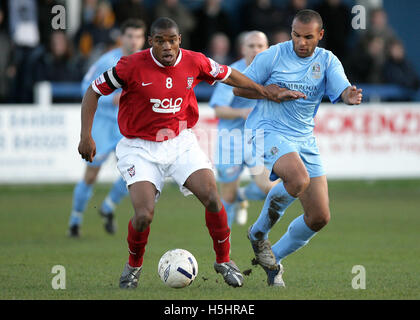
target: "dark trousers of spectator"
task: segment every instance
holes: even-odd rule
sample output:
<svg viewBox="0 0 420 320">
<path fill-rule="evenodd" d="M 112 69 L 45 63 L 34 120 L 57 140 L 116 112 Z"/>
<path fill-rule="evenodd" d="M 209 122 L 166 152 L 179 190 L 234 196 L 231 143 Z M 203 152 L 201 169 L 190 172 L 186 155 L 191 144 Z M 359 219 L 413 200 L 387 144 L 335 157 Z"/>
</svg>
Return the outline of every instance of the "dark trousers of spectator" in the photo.
<svg viewBox="0 0 420 320">
<path fill-rule="evenodd" d="M 28 63 L 29 59 L 35 48 L 31 47 L 21 46 L 17 46 L 14 48 L 13 57 L 14 64 L 16 67 L 16 73 L 15 77 L 12 81 L 10 91 L 10 102 L 15 103 L 33 103 L 33 93 L 32 82 L 31 80 L 33 76 L 28 69 Z"/>
</svg>

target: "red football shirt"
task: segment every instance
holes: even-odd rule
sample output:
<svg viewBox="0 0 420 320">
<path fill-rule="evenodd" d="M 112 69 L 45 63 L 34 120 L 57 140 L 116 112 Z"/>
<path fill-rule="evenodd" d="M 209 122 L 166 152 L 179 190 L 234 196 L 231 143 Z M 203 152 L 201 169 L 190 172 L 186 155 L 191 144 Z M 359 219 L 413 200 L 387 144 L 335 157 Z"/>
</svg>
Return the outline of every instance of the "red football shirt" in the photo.
<svg viewBox="0 0 420 320">
<path fill-rule="evenodd" d="M 120 99 L 119 105 L 118 122 L 121 134 L 128 138 L 139 138 L 154 141 L 161 141 L 174 138 L 184 129 L 193 127 L 198 120 L 199 113 L 197 102 L 193 88 L 201 81 L 205 81 L 211 84 L 218 80 L 224 81 L 231 73 L 230 66 L 220 65 L 211 59 L 198 52 L 181 49 L 174 66 L 164 66 L 155 59 L 151 48 L 131 55 L 122 57 L 114 68 L 108 70 L 91 83 L 94 91 L 101 95 L 107 95 L 119 88 L 123 89 Z"/>
</svg>

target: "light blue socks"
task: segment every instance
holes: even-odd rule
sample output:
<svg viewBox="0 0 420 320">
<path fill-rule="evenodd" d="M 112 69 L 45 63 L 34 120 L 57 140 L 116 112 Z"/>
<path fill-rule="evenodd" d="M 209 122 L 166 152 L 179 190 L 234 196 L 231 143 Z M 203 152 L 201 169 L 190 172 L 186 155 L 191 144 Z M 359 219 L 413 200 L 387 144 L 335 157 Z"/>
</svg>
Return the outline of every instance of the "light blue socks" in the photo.
<svg viewBox="0 0 420 320">
<path fill-rule="evenodd" d="M 109 193 L 102 203 L 101 210 L 104 214 L 109 214 L 115 211 L 116 205 L 118 205 L 121 201 L 128 193 L 127 186 L 126 188 L 126 183 L 122 177 L 121 177 L 116 181 L 115 181 Z"/>
<path fill-rule="evenodd" d="M 270 230 L 279 219 L 283 216 L 284 212 L 296 198 L 295 198 L 288 193 L 284 187 L 283 182 L 280 182 L 270 190 L 265 201 L 263 208 L 257 220 L 253 225 L 251 229 L 251 240 L 262 240 L 268 238 L 268 234 Z"/>
<path fill-rule="evenodd" d="M 283 215 L 287 207 L 296 199 L 288 193 L 284 187 L 283 182 L 281 182 L 272 188 L 268 195 L 261 213 L 257 220 L 251 228 L 251 236 L 252 240 L 258 240 L 267 239 L 269 231 L 273 226 Z M 304 220 L 304 213 L 291 222 L 286 233 L 271 247 L 278 263 L 287 256 L 307 244 L 312 237 L 317 233 L 311 230 L 306 224 Z"/>
<path fill-rule="evenodd" d="M 93 185 L 88 185 L 82 180 L 75 186 L 73 194 L 73 203 L 72 210 L 69 223 L 70 226 L 77 225 L 81 225 L 83 218 L 83 212 L 85 211 L 87 204 L 92 196 Z"/>
<path fill-rule="evenodd" d="M 228 225 L 230 229 L 231 227 L 235 217 L 236 211 L 236 202 L 234 203 L 228 203 L 222 199 L 222 202 L 225 208 L 227 215 Z"/>
<path fill-rule="evenodd" d="M 70 217 L 69 226 L 77 225 L 81 225 L 83 221 L 83 213 L 86 209 L 88 203 L 92 196 L 93 192 L 93 185 L 88 185 L 82 180 L 75 186 L 73 194 L 73 202 L 72 211 Z M 120 177 L 113 185 L 109 193 L 103 202 L 101 207 L 101 211 L 106 214 L 110 214 L 114 211 L 116 206 L 128 193 L 125 181 Z"/>
<path fill-rule="evenodd" d="M 312 237 L 317 233 L 311 230 L 306 224 L 304 220 L 304 215 L 302 214 L 291 222 L 286 233 L 282 236 L 283 237 L 272 246 L 272 250 L 275 256 L 278 263 L 284 258 L 307 244 Z"/>
</svg>

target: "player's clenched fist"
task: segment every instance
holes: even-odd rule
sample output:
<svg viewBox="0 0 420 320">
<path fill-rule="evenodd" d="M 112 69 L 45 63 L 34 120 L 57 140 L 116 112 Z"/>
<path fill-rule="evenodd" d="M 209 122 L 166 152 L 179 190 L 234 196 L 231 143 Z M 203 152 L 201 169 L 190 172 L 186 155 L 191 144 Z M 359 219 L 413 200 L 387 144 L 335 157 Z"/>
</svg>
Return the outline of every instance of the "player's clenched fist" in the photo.
<svg viewBox="0 0 420 320">
<path fill-rule="evenodd" d="M 96 145 L 92 137 L 90 136 L 88 137 L 82 137 L 79 143 L 78 150 L 79 153 L 85 161 L 86 160 L 92 162 L 94 157 L 96 154 Z"/>
</svg>

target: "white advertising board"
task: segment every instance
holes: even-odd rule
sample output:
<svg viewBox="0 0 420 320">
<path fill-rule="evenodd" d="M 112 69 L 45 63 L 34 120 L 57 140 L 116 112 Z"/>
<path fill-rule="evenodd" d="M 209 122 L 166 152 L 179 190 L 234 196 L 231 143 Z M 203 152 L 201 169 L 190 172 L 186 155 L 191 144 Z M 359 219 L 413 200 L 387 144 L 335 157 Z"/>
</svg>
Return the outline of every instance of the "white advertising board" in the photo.
<svg viewBox="0 0 420 320">
<path fill-rule="evenodd" d="M 374 104 L 357 107 L 353 106 L 345 106 L 335 107 L 328 104 L 321 107 L 315 119 L 315 134 L 328 178 L 403 178 L 420 177 L 420 104 Z"/>
<path fill-rule="evenodd" d="M 84 174 L 84 163 L 77 150 L 80 134 L 80 105 L 64 105 L 50 108 L 19 107 L 0 108 L 0 183 L 35 183 L 58 182 L 77 182 Z M 101 181 L 113 180 L 119 174 L 115 166 L 115 160 L 111 157 L 100 174 Z"/>
<path fill-rule="evenodd" d="M 367 104 L 363 106 L 353 107 L 343 105 L 333 106 L 329 104 L 321 105 L 316 118 L 316 135 L 323 162 L 329 178 L 365 178 L 369 179 L 382 178 L 405 178 L 420 177 L 420 104 L 403 104 Z M 0 183 L 21 183 L 76 182 L 83 176 L 84 164 L 77 151 L 80 131 L 80 105 L 59 105 L 46 108 L 39 108 L 35 106 L 19 107 L 12 106 L 0 108 Z M 204 151 L 212 158 L 214 145 L 214 134 L 217 123 L 212 109 L 206 104 L 200 104 L 200 120 L 195 129 L 209 132 L 205 139 L 200 139 L 200 143 Z M 99 176 L 99 181 L 108 182 L 119 176 L 114 155 L 105 164 Z"/>
</svg>

